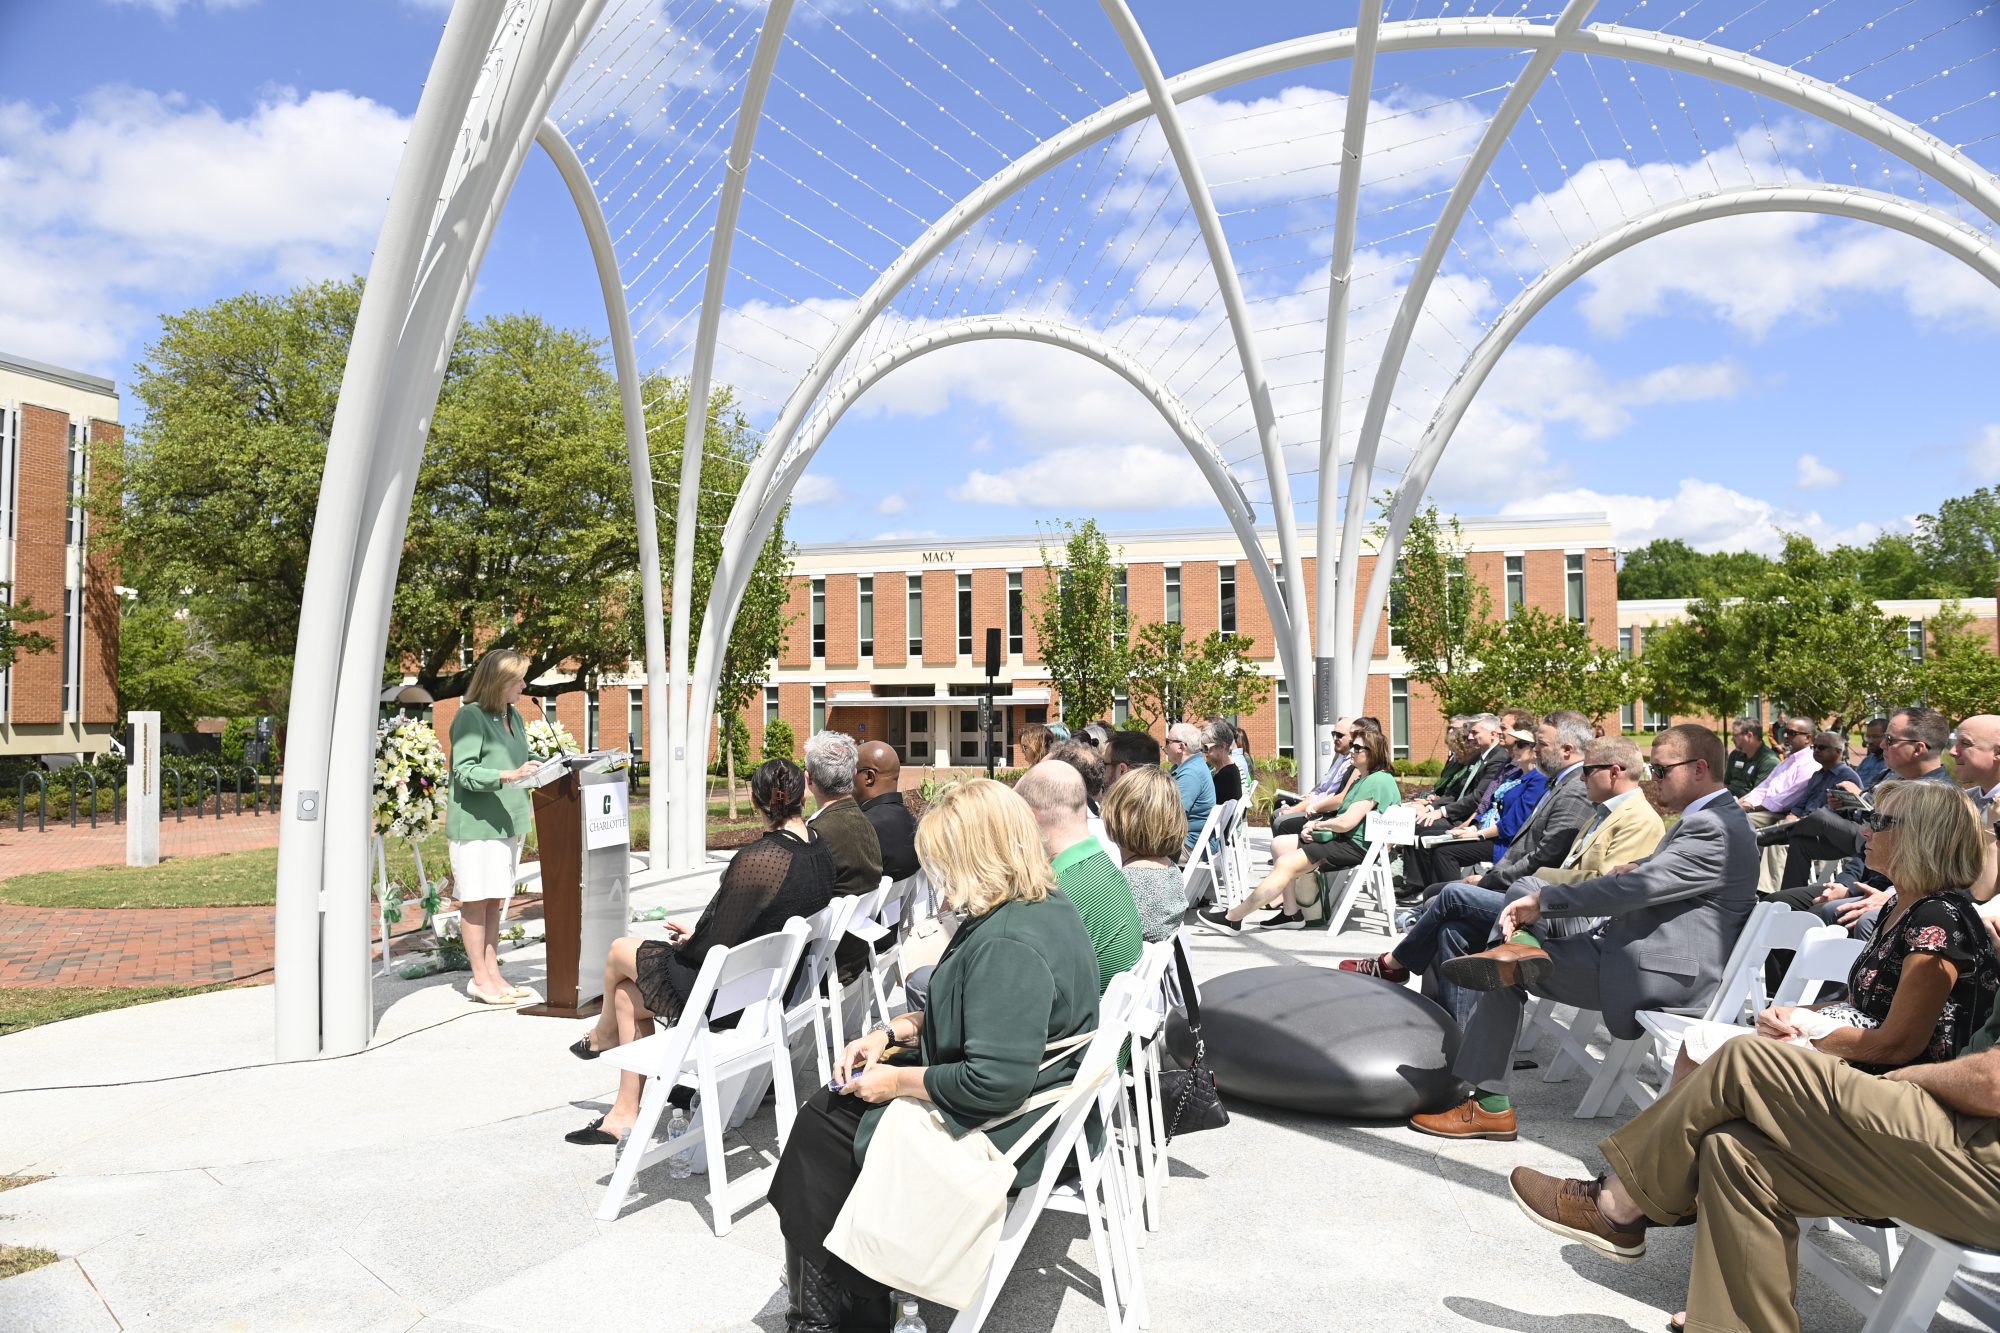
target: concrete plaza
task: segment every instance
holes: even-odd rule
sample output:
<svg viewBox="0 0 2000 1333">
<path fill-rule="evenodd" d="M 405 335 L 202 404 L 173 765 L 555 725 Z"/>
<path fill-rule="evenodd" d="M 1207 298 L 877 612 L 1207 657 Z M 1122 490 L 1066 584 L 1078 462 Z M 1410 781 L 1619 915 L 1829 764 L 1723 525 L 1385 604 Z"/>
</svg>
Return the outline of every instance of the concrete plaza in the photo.
<svg viewBox="0 0 2000 1333">
<path fill-rule="evenodd" d="M 617 1222 L 592 1220 L 613 1160 L 610 1148 L 575 1148 L 561 1139 L 606 1106 L 612 1072 L 565 1052 L 583 1026 L 472 1005 L 458 975 L 379 983 L 380 1038 L 355 1057 L 270 1065 L 270 988 L 229 990 L 78 1019 L 0 1039 L 0 1173 L 49 1177 L 0 1195 L 0 1242 L 54 1249 L 60 1262 L 0 1283 L 0 1327 L 9 1330 L 410 1330 L 783 1329 L 782 1242 L 768 1205 L 742 1211 L 727 1238 L 712 1235 L 702 1176 L 673 1181 L 664 1166 L 647 1173 Z M 1616 1266 L 1527 1224 L 1508 1197 L 1504 1177 L 1514 1165 L 1597 1171 L 1596 1140 L 1617 1122 L 1572 1119 L 1581 1083 L 1545 1084 L 1529 1075 L 1521 1082 L 1522 1139 L 1512 1144 L 1450 1144 L 1391 1125 L 1349 1125 L 1233 1102 L 1230 1128 L 1176 1141 L 1164 1230 L 1148 1236 L 1143 1255 L 1153 1331 L 1510 1329 L 1516 1333 L 1651 1333 L 1682 1303 L 1693 1230 L 1655 1232 L 1643 1264 Z M 1104 1328 L 1091 1247 L 1081 1218 L 1046 1214 L 988 1327 L 1030 1333 Z M 1224 935 L 1197 926 L 1194 955 L 1203 976 L 1289 960 L 1323 962 L 1380 948 L 1379 933 Z M 1862 1320 L 1809 1277 L 1800 1296 L 1806 1329 L 1845 1333 Z M 769 1107 L 730 1141 L 733 1178 L 774 1152 Z M 713 874 L 639 895 L 691 918 L 712 890 Z M 515 979 L 540 984 L 539 948 L 507 956 Z M 1948 1308 L 1934 1328 L 1977 1329 L 1977 1321 Z M 925 1309 L 932 1330 L 948 1327 L 949 1312 Z"/>
</svg>

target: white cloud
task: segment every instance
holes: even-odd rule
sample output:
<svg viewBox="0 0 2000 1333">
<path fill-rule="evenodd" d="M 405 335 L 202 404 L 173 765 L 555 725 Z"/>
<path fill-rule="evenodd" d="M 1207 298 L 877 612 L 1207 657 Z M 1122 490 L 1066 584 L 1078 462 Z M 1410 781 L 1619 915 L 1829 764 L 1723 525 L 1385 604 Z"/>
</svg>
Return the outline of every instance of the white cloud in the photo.
<svg viewBox="0 0 2000 1333">
<path fill-rule="evenodd" d="M 836 503 L 846 499 L 846 494 L 837 479 L 822 474 L 808 473 L 800 477 L 793 490 L 791 500 L 797 506 L 807 506 Z"/>
<path fill-rule="evenodd" d="M 113 0 L 114 3 L 130 7 L 151 9 L 162 17 L 170 19 L 177 16 L 180 11 L 191 6 L 195 0 Z M 221 11 L 247 7 L 257 2 L 257 0 L 201 0 L 201 7 L 211 11 Z"/>
<path fill-rule="evenodd" d="M 1967 444 L 1962 470 L 1968 479 L 1981 484 L 2000 482 L 2000 424 L 1987 426 Z"/>
<path fill-rule="evenodd" d="M 1885 523 L 1863 523 L 1843 528 L 1832 526 L 1818 512 L 1782 509 L 1768 501 L 1713 482 L 1686 477 L 1675 494 L 1666 497 L 1612 493 L 1583 489 L 1554 492 L 1507 504 L 1500 512 L 1511 515 L 1606 513 L 1613 529 L 1614 542 L 1627 550 L 1657 538 L 1678 538 L 1703 551 L 1752 550 L 1774 555 L 1781 547 L 1783 532 L 1802 532 L 1823 545 L 1866 544 L 1885 530 L 1906 530 L 1910 523 L 1900 517 Z"/>
<path fill-rule="evenodd" d="M 1796 466 L 1795 486 L 1801 490 L 1829 489 L 1840 485 L 1844 479 L 1843 474 L 1837 469 L 1825 464 L 1815 454 L 1805 453 L 1798 458 Z"/>
<path fill-rule="evenodd" d="M 1045 508 L 1057 500 L 1087 498 L 1093 507 L 1102 510 L 1167 508 L 1181 506 L 1213 506 L 1215 497 L 1193 462 L 1183 450 L 1136 445 L 1113 447 L 1068 446 L 1035 457 L 1021 465 L 994 473 L 975 469 L 964 483 L 952 489 L 950 498 L 969 503 Z"/>
<path fill-rule="evenodd" d="M 177 96 L 109 87 L 89 94 L 66 124 L 25 103 L 0 103 L 0 271 L 9 274 L 8 300 L 0 304 L 0 344 L 28 350 L 47 360 L 123 371 L 111 363 L 160 311 L 178 300 L 204 298 L 219 284 L 288 284 L 345 275 L 363 267 L 377 234 L 408 122 L 387 106 L 344 92 L 278 92 L 238 119 Z"/>
<path fill-rule="evenodd" d="M 880 515 L 892 517 L 901 514 L 908 509 L 908 501 L 901 494 L 892 492 L 882 497 L 875 507 L 875 512 Z"/>
</svg>

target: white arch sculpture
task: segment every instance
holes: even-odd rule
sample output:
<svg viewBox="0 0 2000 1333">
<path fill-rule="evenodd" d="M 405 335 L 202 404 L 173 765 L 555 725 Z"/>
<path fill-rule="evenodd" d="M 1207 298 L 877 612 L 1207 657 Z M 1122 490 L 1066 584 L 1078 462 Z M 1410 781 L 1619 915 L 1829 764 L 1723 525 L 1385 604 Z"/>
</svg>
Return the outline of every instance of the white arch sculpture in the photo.
<svg viewBox="0 0 2000 1333">
<path fill-rule="evenodd" d="M 547 108 L 606 0 L 549 0 L 504 6 L 483 1 L 454 6 L 414 122 L 369 275 L 332 436 L 305 592 L 292 697 L 277 904 L 277 1045 L 282 1058 L 361 1049 L 373 1029 L 368 980 L 367 844 L 372 730 L 396 571 L 422 447 L 450 348 L 494 225 L 531 143 L 542 137 L 580 208 L 605 289 L 642 525 L 653 515 L 635 357 L 603 219 L 575 155 L 548 141 Z M 840 366 L 896 294 L 947 246 L 1024 184 L 1115 132 L 1157 115 L 1170 142 L 1180 139 L 1174 105 L 1260 77 L 1353 57 L 1356 88 L 1366 90 L 1376 54 L 1476 47 L 1530 52 L 1530 74 L 1572 54 L 1650 64 L 1763 96 L 1873 143 L 2000 222 L 2000 182 L 1962 153 L 1854 94 L 1736 50 L 1612 25 L 1581 26 L 1590 0 L 1572 0 L 1554 25 L 1519 19 L 1433 19 L 1384 24 L 1372 4 L 1356 29 L 1285 41 L 1167 78 L 1120 0 L 1102 0 L 1146 87 L 1076 121 L 1009 164 L 945 212 L 872 283 L 783 405 L 731 516 L 691 675 L 688 669 L 692 510 L 702 468 L 699 447 L 684 449 L 672 635 L 664 645 L 656 617 L 647 623 L 650 747 L 668 782 L 654 784 L 655 829 L 665 829 L 669 865 L 689 865 L 701 855 L 702 801 L 660 802 L 700 787 L 720 655 L 758 551 L 811 451 L 867 378 Z M 1392 560 L 1378 562 L 1359 642 L 1347 638 L 1360 542 L 1352 510 L 1369 492 L 1381 428 L 1365 419 L 1339 542 L 1323 505 L 1317 539 L 1320 587 L 1337 589 L 1307 616 L 1302 561 L 1286 553 L 1284 597 L 1254 541 L 1245 543 L 1269 605 L 1290 615 L 1284 664 L 1305 723 L 1314 641 L 1342 683 L 1332 710 L 1351 706 Z M 690 403 L 706 398 L 736 216 L 762 104 L 792 5 L 776 0 L 765 11 L 719 198 Z M 1447 397 L 1396 507 L 1404 524 L 1462 412 L 1505 345 L 1496 327 Z M 1330 270 L 1329 329 L 1342 329 L 1366 98 L 1359 112 L 1352 105 Z M 1215 455 L 1166 386 L 1134 382 L 1175 426 L 1243 534 L 1250 509 L 1233 476 L 1210 474 Z M 1971 258 L 1970 229 L 1907 201 L 1873 204 L 1877 218 Z M 1116 353 L 1080 331 L 1040 327 L 953 336 L 1031 336 L 1111 364 Z M 1259 440 L 1273 497 L 1287 494 L 1282 452 L 1259 411 Z M 1175 164 L 1199 217 L 1213 201 L 1183 140 Z M 1255 347 L 1239 308 L 1228 311 L 1247 383 L 1260 383 Z M 1338 467 L 1337 414 L 1322 414 L 1321 493 Z M 1535 287 L 1543 304 L 1582 270 L 1572 258 Z M 655 597 L 660 585 L 656 544 L 641 536 L 642 574 Z M 1230 262 L 1216 232 L 1209 253 L 1229 307 Z M 1515 330 L 1532 315 L 1525 292 L 1501 323 Z M 1378 394 L 1394 390 L 1400 348 L 1378 374 Z M 1397 322 L 1413 328 L 1423 297 L 1416 293 Z M 697 445 L 703 413 L 688 413 L 688 444 Z M 797 455 L 794 440 L 810 420 L 816 433 Z M 1281 533 L 1293 521 L 1289 502 L 1275 513 Z M 1343 348 L 1327 347 L 1324 365 L 1338 369 Z M 1448 217 L 1432 234 L 1438 249 L 1448 243 Z M 1387 414 L 1371 397 L 1368 418 Z"/>
</svg>

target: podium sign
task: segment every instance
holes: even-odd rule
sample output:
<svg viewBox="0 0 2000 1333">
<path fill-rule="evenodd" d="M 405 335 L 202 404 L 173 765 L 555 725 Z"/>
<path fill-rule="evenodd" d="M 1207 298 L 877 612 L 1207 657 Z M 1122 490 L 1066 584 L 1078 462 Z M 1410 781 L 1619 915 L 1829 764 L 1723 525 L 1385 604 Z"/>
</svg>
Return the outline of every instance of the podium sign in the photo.
<svg viewBox="0 0 2000 1333">
<path fill-rule="evenodd" d="M 629 920 L 629 810 L 627 774 L 623 767 L 598 772 L 600 755 L 570 756 L 560 776 L 533 789 L 538 848 L 541 859 L 547 965 L 547 1001 L 520 1012 L 557 1017 L 582 1017 L 595 1013 L 602 998 L 602 974 L 611 943 L 626 933 Z"/>
</svg>

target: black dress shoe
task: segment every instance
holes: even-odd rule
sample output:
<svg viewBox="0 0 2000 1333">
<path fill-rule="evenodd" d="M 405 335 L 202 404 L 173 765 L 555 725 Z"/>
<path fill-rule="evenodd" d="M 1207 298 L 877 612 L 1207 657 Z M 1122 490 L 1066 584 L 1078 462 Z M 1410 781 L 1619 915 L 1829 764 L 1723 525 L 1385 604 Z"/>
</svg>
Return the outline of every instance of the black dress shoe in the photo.
<svg viewBox="0 0 2000 1333">
<path fill-rule="evenodd" d="M 600 1116 L 582 1128 L 566 1134 L 565 1138 L 568 1143 L 590 1146 L 596 1145 L 615 1146 L 621 1143 L 623 1136 L 614 1134 L 602 1128 L 604 1117 Z"/>
<path fill-rule="evenodd" d="M 595 1060 L 603 1053 L 591 1048 L 591 1034 L 587 1034 L 568 1048 L 571 1054 L 582 1060 Z"/>
</svg>

